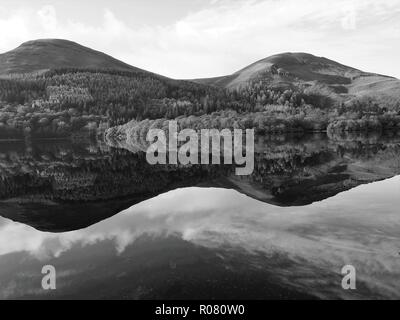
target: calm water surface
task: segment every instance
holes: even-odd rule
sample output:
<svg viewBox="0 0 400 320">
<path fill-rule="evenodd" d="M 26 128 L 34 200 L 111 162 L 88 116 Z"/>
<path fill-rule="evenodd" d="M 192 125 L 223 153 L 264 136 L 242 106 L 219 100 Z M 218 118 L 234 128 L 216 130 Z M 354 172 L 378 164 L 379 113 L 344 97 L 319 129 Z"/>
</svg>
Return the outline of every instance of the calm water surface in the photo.
<svg viewBox="0 0 400 320">
<path fill-rule="evenodd" d="M 235 299 L 358 298 L 400 298 L 400 160 L 400 141 L 395 138 L 367 138 L 336 141 L 314 136 L 300 139 L 262 139 L 257 145 L 256 168 L 252 177 L 237 179 L 227 167 L 149 167 L 142 155 L 96 143 L 44 142 L 31 144 L 0 142 L 0 299 L 28 298 L 43 299 L 81 298 L 86 299 L 108 298 L 123 299 L 206 299 L 231 298 Z M 55 266 L 57 271 L 57 289 L 52 291 L 41 290 L 41 267 L 48 264 Z M 357 289 L 349 292 L 341 288 L 341 268 L 349 263 L 357 270 Z"/>
</svg>

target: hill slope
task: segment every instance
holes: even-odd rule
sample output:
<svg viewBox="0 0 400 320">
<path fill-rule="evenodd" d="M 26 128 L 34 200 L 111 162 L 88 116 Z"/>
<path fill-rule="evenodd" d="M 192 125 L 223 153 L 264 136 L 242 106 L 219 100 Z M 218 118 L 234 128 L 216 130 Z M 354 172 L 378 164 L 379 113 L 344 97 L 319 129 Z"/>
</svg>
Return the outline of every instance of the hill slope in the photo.
<svg viewBox="0 0 400 320">
<path fill-rule="evenodd" d="M 140 69 L 129 65 L 101 52 L 88 48 L 72 41 L 57 39 L 42 39 L 25 42 L 15 49 L 0 55 L 0 74 L 40 72 L 46 70 L 57 68 L 79 68 L 102 69 L 107 69 L 133 71 L 143 71 Z"/>
<path fill-rule="evenodd" d="M 106 126 L 124 123 L 136 118 L 149 118 L 176 117 L 198 111 L 207 97 L 219 96 L 220 89 L 191 82 L 172 79 L 130 66 L 105 54 L 66 40 L 48 39 L 27 42 L 15 49 L 0 56 L 0 138 L 63 138 L 75 135 L 100 135 Z M 212 102 L 212 98 L 207 100 Z"/>
<path fill-rule="evenodd" d="M 254 63 L 238 71 L 231 75 L 207 79 L 201 79 L 193 80 L 199 83 L 206 84 L 231 89 L 239 88 L 247 85 L 251 82 L 260 80 L 265 81 L 273 86 L 278 86 L 308 84 L 317 82 L 330 87 L 334 91 L 341 94 L 360 95 L 381 95 L 400 96 L 400 80 L 390 77 L 366 72 L 350 67 L 341 64 L 323 57 L 319 57 L 305 53 L 282 53 L 265 58 Z"/>
<path fill-rule="evenodd" d="M 339 130 L 376 130 L 386 128 L 400 127 L 400 79 L 364 72 L 327 59 L 304 53 L 282 53 L 259 61 L 229 76 L 191 81 L 174 80 L 130 66 L 105 54 L 66 40 L 48 39 L 27 42 L 7 53 L 0 55 L 0 133 L 7 137 L 63 137 L 82 132 L 101 133 L 107 125 L 118 126 L 135 119 L 170 119 L 193 116 L 189 122 L 193 126 L 194 122 L 214 128 L 230 126 L 254 127 L 263 132 L 317 131 L 330 129 Z M 210 117 L 215 111 L 224 112 L 216 116 L 221 123 Z M 228 90 L 241 87 L 245 89 L 234 92 Z M 18 76 L 8 76 L 12 73 L 25 73 Z M 368 119 L 372 115 L 378 115 L 379 119 Z M 395 120 L 393 111 L 398 116 Z"/>
</svg>

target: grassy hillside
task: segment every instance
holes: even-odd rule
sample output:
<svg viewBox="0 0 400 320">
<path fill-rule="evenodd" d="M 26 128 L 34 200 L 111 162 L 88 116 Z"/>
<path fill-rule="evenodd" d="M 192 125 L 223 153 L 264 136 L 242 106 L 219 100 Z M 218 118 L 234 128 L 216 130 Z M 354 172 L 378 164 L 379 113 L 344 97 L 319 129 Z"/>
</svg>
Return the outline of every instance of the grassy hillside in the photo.
<svg viewBox="0 0 400 320">
<path fill-rule="evenodd" d="M 233 90 L 245 87 L 250 86 L 255 82 L 262 81 L 268 83 L 269 86 L 274 87 L 310 86 L 316 83 L 325 86 L 345 99 L 368 96 L 375 97 L 383 97 L 395 99 L 400 97 L 400 80 L 392 77 L 365 72 L 336 62 L 323 57 L 319 57 L 305 53 L 282 53 L 265 58 L 250 65 L 238 71 L 231 75 L 207 79 L 201 79 L 193 80 L 199 83 L 206 84 Z"/>
<path fill-rule="evenodd" d="M 16 49 L 0 56 L 0 138 L 53 137 L 68 137 L 75 134 L 94 135 L 100 134 L 109 127 L 125 124 L 132 120 L 159 119 L 165 120 L 178 118 L 187 119 L 190 126 L 229 127 L 253 127 L 264 133 L 332 130 L 345 131 L 363 131 L 400 128 L 400 81 L 394 78 L 368 73 L 326 59 L 303 53 L 284 53 L 261 60 L 227 77 L 189 81 L 171 79 L 133 67 L 104 54 L 66 40 L 48 39 L 26 42 Z"/>
<path fill-rule="evenodd" d="M 282 53 L 265 58 L 254 63 L 240 70 L 229 76 L 209 79 L 200 79 L 199 82 L 225 86 L 227 88 L 235 88 L 246 85 L 253 80 L 262 79 L 268 79 L 271 83 L 288 82 L 301 82 L 318 81 L 327 84 L 349 84 L 352 78 L 368 74 L 356 69 L 343 65 L 331 60 L 305 53 Z"/>
<path fill-rule="evenodd" d="M 78 68 L 101 69 L 108 69 L 132 71 L 140 71 L 140 69 L 136 68 L 103 53 L 83 46 L 71 41 L 56 39 L 42 39 L 25 42 L 15 49 L 0 55 L 0 75 L 15 73 L 25 73 L 38 72 L 58 68 Z"/>
</svg>

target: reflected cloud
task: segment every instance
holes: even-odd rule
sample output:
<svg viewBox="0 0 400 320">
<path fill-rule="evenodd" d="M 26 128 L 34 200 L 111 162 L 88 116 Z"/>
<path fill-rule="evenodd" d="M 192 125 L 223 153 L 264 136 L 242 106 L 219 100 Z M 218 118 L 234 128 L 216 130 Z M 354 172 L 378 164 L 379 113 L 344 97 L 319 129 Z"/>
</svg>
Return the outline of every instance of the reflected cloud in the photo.
<svg viewBox="0 0 400 320">
<path fill-rule="evenodd" d="M 310 275 L 310 266 L 329 275 L 335 274 L 340 275 L 341 268 L 348 263 L 356 266 L 358 278 L 370 289 L 383 296 L 391 297 L 400 296 L 400 287 L 393 279 L 400 275 L 400 217 L 396 209 L 399 205 L 400 176 L 384 181 L 361 186 L 323 201 L 308 206 L 284 208 L 262 203 L 232 190 L 208 188 L 209 189 L 193 188 L 180 189 L 166 193 L 132 207 L 109 219 L 85 229 L 61 234 L 44 233 L 22 224 L 0 219 L 0 257 L 10 253 L 27 252 L 33 257 L 42 261 L 61 257 L 76 245 L 89 249 L 93 245 L 106 241 L 112 241 L 117 255 L 123 254 L 127 248 L 143 235 L 158 237 L 176 236 L 197 246 L 225 251 L 238 250 L 248 255 L 262 255 L 271 257 L 275 254 L 283 254 L 291 261 L 304 266 L 293 271 L 299 279 L 287 285 L 298 285 L 306 280 Z M 276 272 L 282 276 L 282 282 L 289 282 L 290 277 L 284 276 L 288 270 L 283 269 Z M 319 294 L 323 297 L 326 293 L 320 290 Z"/>
</svg>

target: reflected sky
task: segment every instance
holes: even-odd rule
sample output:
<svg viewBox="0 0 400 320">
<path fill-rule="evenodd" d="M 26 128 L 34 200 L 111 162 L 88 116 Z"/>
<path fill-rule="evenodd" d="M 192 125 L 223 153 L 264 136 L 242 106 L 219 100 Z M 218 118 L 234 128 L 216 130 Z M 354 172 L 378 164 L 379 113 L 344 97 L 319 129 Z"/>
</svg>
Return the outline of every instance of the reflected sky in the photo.
<svg viewBox="0 0 400 320">
<path fill-rule="evenodd" d="M 40 266 L 48 263 L 57 265 L 59 283 L 58 294 L 62 294 L 63 290 L 72 296 L 84 287 L 76 285 L 77 281 L 81 282 L 88 269 L 92 270 L 93 283 L 99 284 L 110 281 L 113 273 L 125 275 L 135 268 L 146 266 L 146 273 L 158 270 L 159 276 L 151 286 L 172 276 L 156 269 L 168 262 L 167 273 L 181 264 L 188 266 L 186 259 L 197 255 L 199 269 L 206 258 L 214 254 L 220 265 L 233 274 L 247 268 L 250 272 L 266 272 L 265 277 L 273 277 L 282 287 L 289 287 L 299 292 L 311 292 L 317 298 L 400 298 L 400 284 L 397 280 L 400 275 L 400 176 L 387 180 L 360 186 L 331 198 L 302 207 L 279 207 L 260 202 L 232 190 L 209 188 L 189 188 L 174 190 L 138 204 L 104 221 L 81 230 L 58 234 L 40 232 L 28 226 L 0 218 L 0 298 L 12 298 L 24 296 L 40 296 L 46 294 L 39 289 Z M 355 265 L 357 272 L 358 289 L 354 292 L 345 291 L 340 288 L 340 269 L 347 264 Z M 207 262 L 211 268 L 217 268 L 217 262 Z M 161 262 L 149 263 L 155 259 L 153 255 L 157 255 Z M 139 277 L 136 273 L 130 276 L 132 282 Z M 136 293 L 146 286 L 142 284 L 136 287 Z M 182 274 L 195 273 L 186 269 L 181 270 Z"/>
</svg>

